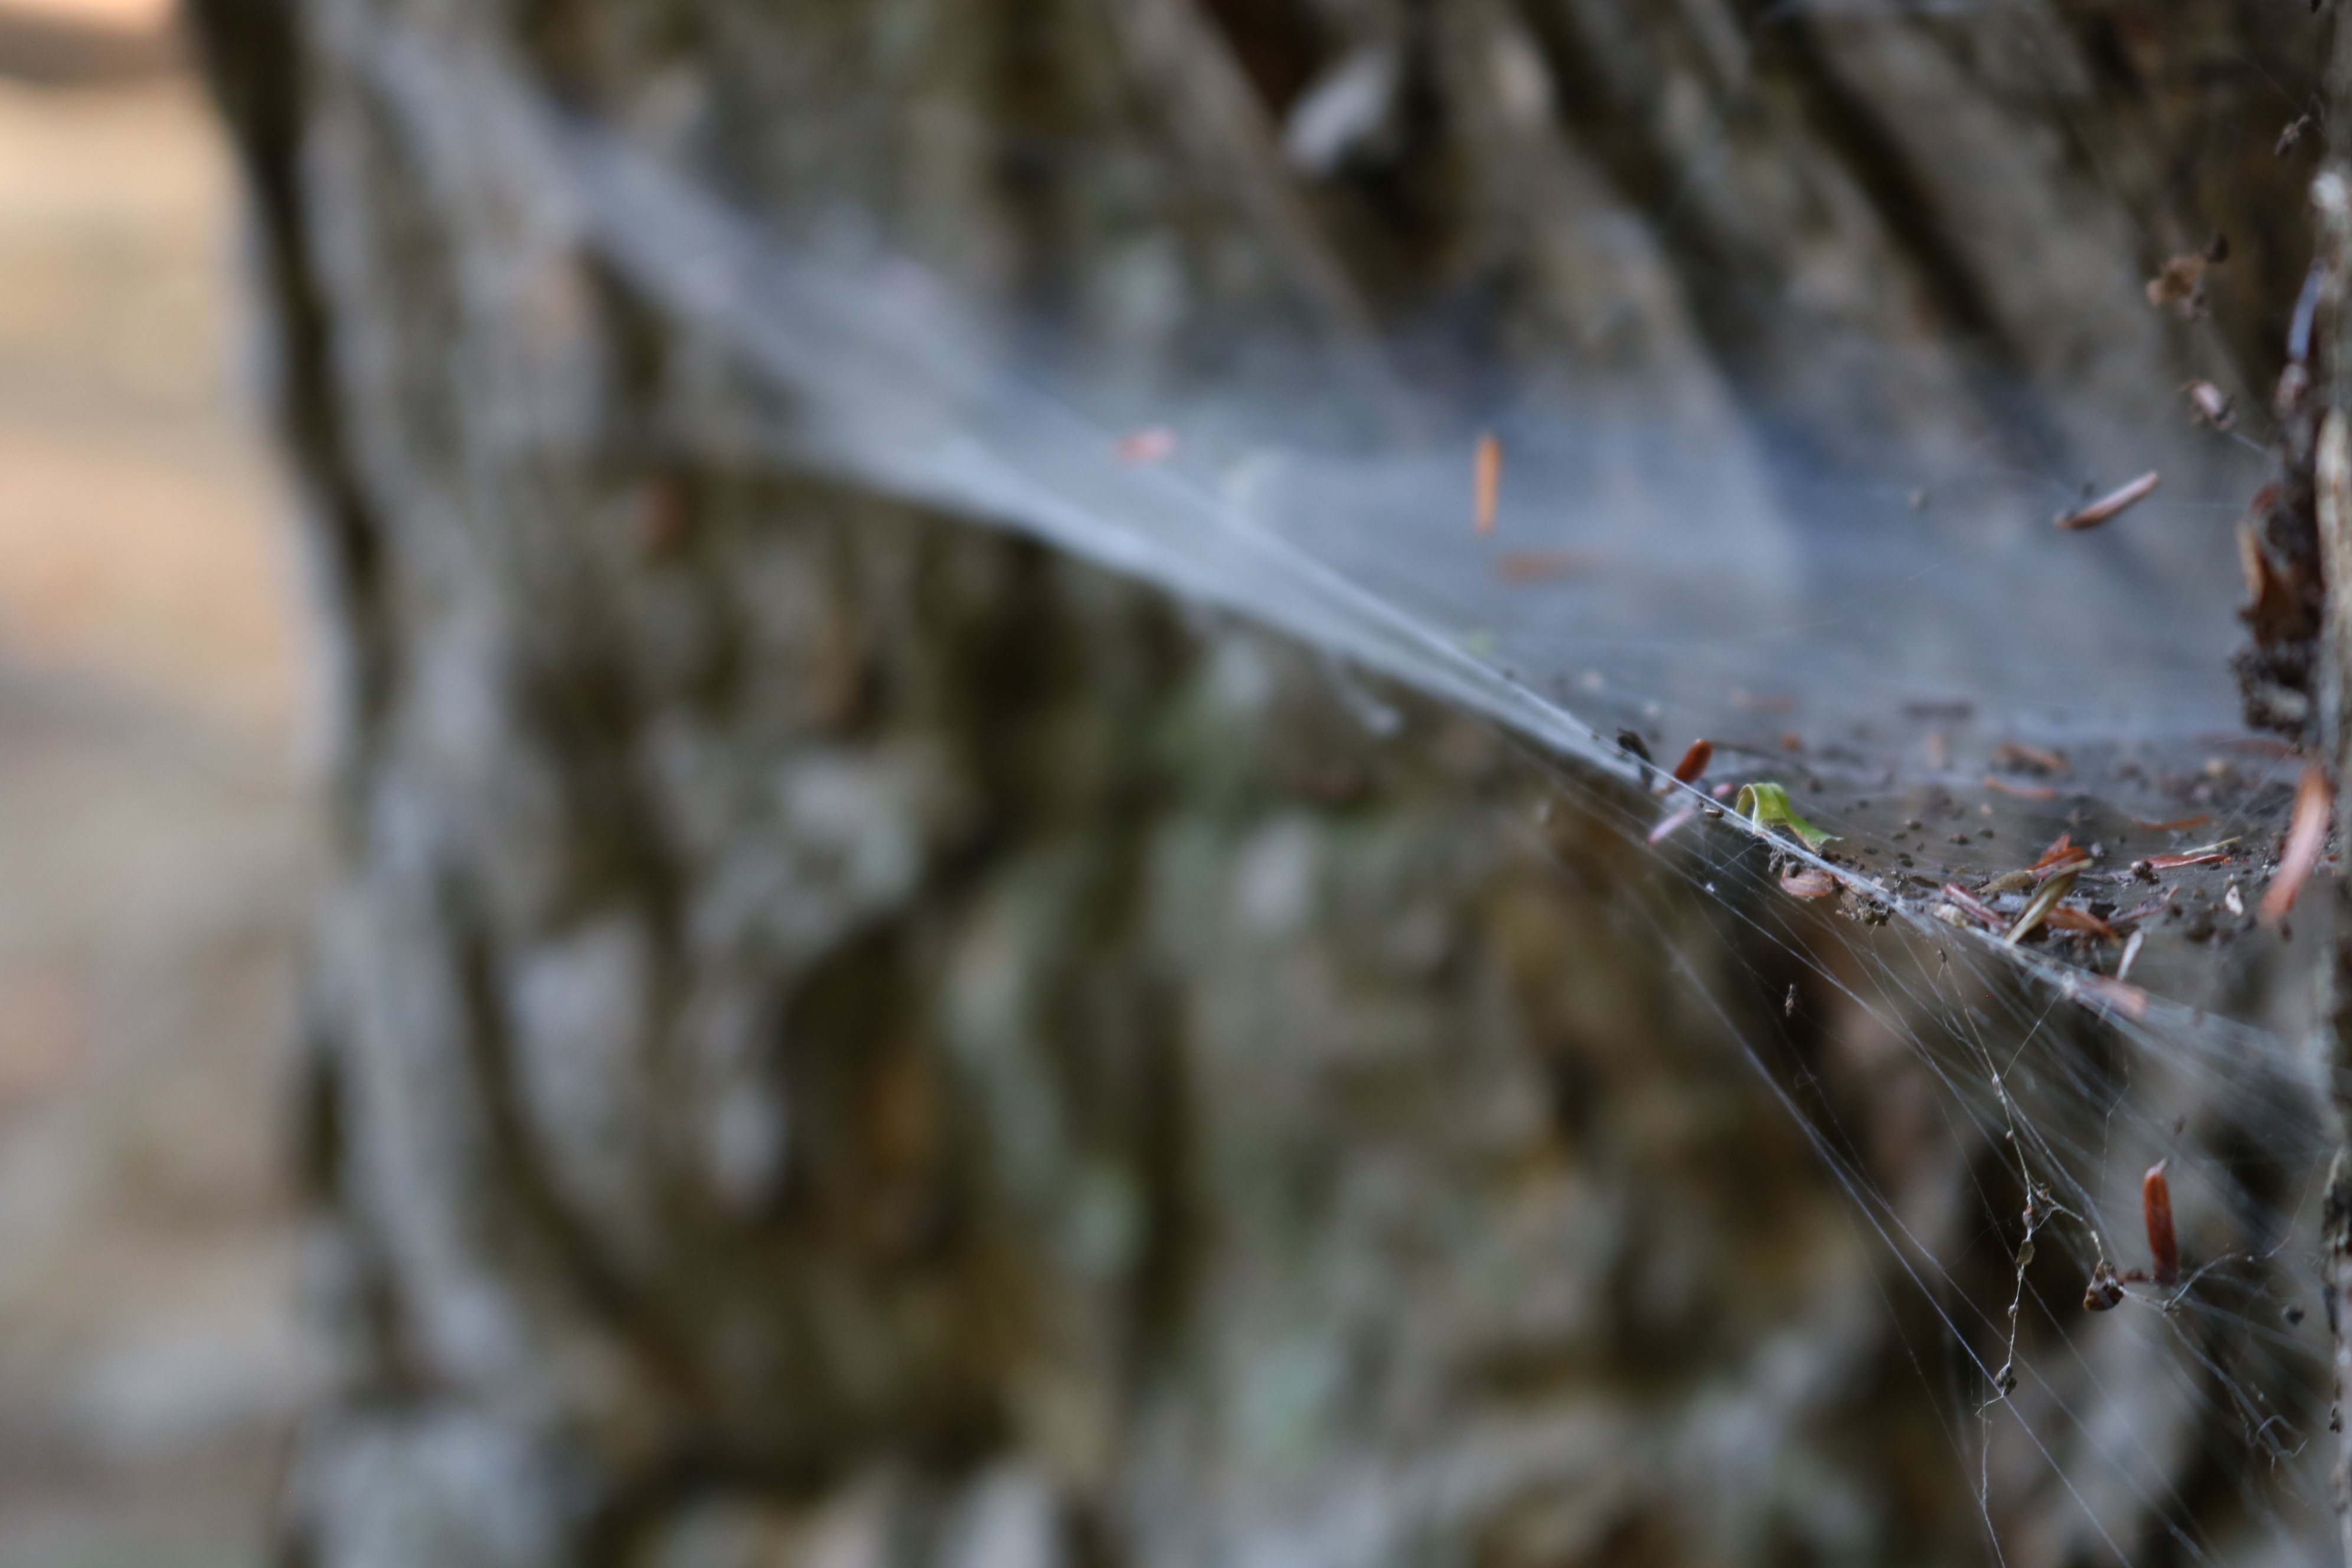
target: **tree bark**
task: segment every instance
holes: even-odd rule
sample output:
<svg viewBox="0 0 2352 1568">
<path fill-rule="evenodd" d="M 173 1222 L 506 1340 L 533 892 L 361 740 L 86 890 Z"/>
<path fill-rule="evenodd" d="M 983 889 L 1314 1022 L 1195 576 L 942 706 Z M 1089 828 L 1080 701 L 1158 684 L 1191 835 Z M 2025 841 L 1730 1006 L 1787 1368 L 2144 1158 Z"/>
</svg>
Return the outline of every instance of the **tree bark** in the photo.
<svg viewBox="0 0 2352 1568">
<path fill-rule="evenodd" d="M 1253 341 L 1404 377 L 1580 373 L 1709 379 L 1763 427 L 1853 456 L 1898 424 L 2063 461 L 2074 416 L 2163 409 L 2204 340 L 2139 299 L 2153 264 L 2224 227 L 2236 252 L 2219 331 L 2255 385 L 2276 370 L 2307 166 L 2270 158 L 2271 87 L 2310 76 L 2268 10 L 2219 7 L 2176 26 L 2152 6 L 1835 23 L 1793 8 L 1572 0 L 1264 5 L 1165 0 L 437 5 L 424 0 L 200 0 L 207 59 L 250 175 L 274 395 L 335 661 L 331 790 L 341 858 L 306 1006 L 302 1133 L 316 1290 L 348 1378 L 306 1432 L 286 1503 L 290 1559 L 327 1568 L 865 1562 L 986 1568 L 1152 1564 L 1915 1560 L 2004 1531 L 2011 1563 L 2067 1562 L 2087 1528 L 2051 1489 L 1956 1463 L 1984 1390 L 1919 1375 L 1935 1314 L 1741 1049 L 1762 1040 L 1855 1135 L 1847 1158 L 1930 1248 L 2023 1208 L 2004 1149 L 1937 1122 L 1925 1071 L 1790 952 L 1738 949 L 1736 914 L 1660 875 L 1602 821 L 1613 804 L 1409 692 L 1380 689 L 1394 733 L 1359 721 L 1367 693 L 1298 647 L 1022 542 L 777 463 L 734 437 L 775 415 L 725 349 L 664 318 L 579 237 L 558 178 L 498 109 L 512 94 L 657 141 L 778 228 L 845 204 L 1005 318 L 1153 377 L 1245 373 Z M 2176 1473 L 2097 1507 L 2111 1540 L 2162 1542 L 2202 1449 L 2174 1410 Z M 1357 60 L 1395 86 L 1339 146 L 1298 149 L 1300 104 Z M 1863 346 L 1914 345 L 1902 385 Z"/>
<path fill-rule="evenodd" d="M 2291 432 L 2302 439 L 2287 446 L 2288 464 L 2310 474 L 2316 542 L 2325 589 L 2315 664 L 2322 673 L 2320 750 L 2332 766 L 2338 802 L 2352 771 L 2352 596 L 2342 590 L 2352 578 L 2352 447 L 2347 447 L 2347 411 L 2352 411 L 2352 321 L 2343 311 L 2347 283 L 2352 283 L 2352 192 L 2346 180 L 2352 164 L 2352 130 L 2339 110 L 2352 100 L 2352 29 L 2338 28 L 2327 86 L 2338 113 L 2331 126 L 2331 162 L 2313 183 L 2311 195 L 2318 234 L 2315 279 L 2319 285 L 2318 379 L 2326 395 Z M 2334 889 L 2334 948 L 2318 976 L 2314 1051 L 2326 1078 L 2337 1145 L 2326 1176 L 2323 1211 L 2323 1268 L 2333 1354 L 2330 1428 L 2338 1435 L 2331 1491 L 2347 1562 L 2352 1562 L 2352 1439 L 2343 1417 L 2345 1390 L 2352 1385 L 2352 1328 L 2344 1308 L 2352 1286 L 2352 892 L 2340 878 Z"/>
</svg>

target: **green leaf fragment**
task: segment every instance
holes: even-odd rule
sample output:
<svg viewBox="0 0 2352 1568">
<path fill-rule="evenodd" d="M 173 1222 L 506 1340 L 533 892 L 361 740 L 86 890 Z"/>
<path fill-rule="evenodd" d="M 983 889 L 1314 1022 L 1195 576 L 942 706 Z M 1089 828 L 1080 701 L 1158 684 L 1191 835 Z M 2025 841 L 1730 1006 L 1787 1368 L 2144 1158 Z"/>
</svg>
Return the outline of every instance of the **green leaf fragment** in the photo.
<svg viewBox="0 0 2352 1568">
<path fill-rule="evenodd" d="M 1737 814 L 1761 828 L 1784 828 L 1804 842 L 1809 848 L 1816 850 L 1837 837 L 1822 830 L 1796 813 L 1786 787 L 1778 784 L 1763 783 L 1743 785 L 1734 802 Z"/>
</svg>

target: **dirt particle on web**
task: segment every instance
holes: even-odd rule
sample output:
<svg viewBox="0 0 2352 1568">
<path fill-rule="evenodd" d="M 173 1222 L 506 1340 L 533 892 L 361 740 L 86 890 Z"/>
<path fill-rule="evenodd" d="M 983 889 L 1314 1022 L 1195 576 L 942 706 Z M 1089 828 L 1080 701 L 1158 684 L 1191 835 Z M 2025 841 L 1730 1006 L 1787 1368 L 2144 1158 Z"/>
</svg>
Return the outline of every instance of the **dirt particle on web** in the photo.
<svg viewBox="0 0 2352 1568">
<path fill-rule="evenodd" d="M 1532 584 L 1585 575 L 1599 569 L 1601 561 L 1595 552 L 1563 549 L 1530 549 L 1507 552 L 1497 558 L 1496 572 L 1505 582 L 1517 584 Z"/>
<path fill-rule="evenodd" d="M 2070 765 L 2064 754 L 2015 742 L 2004 742 L 1994 748 L 1990 759 L 1994 767 L 2004 770 L 2050 775 L 2065 773 Z"/>
<path fill-rule="evenodd" d="M 2235 421 L 2234 400 L 2210 382 L 2196 379 L 2185 384 L 2182 390 L 2190 402 L 2191 415 L 2196 422 L 2218 432 L 2226 432 L 2233 427 Z"/>
<path fill-rule="evenodd" d="M 2175 256 L 2165 262 L 2146 286 L 2146 297 L 2152 306 L 2169 310 L 2184 320 L 2195 320 L 2210 310 L 2208 271 L 2227 255 L 2227 243 L 2216 235 L 2214 242 L 2202 250 Z"/>
</svg>

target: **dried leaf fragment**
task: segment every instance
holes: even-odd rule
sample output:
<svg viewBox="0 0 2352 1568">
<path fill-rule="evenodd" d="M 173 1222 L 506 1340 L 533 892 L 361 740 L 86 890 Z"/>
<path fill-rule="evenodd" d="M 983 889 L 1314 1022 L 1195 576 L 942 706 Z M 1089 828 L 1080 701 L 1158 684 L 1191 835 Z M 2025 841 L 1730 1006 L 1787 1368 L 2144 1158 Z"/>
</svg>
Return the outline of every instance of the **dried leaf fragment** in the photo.
<svg viewBox="0 0 2352 1568">
<path fill-rule="evenodd" d="M 1981 893 L 1993 894 L 2020 890 L 2035 885 L 2060 872 L 2087 864 L 2092 858 L 2089 850 L 2072 842 L 2070 834 L 2063 833 L 2030 867 L 2001 873 L 1990 879 L 1978 890 Z"/>
<path fill-rule="evenodd" d="M 1674 769 L 1672 776 L 1677 784 L 1690 784 L 1701 777 L 1711 762 L 1714 749 L 1710 742 L 1702 738 L 1692 742 Z"/>
<path fill-rule="evenodd" d="M 1809 868 L 1780 878 L 1780 886 L 1784 892 L 1801 899 L 1816 900 L 1831 896 L 1837 891 L 1837 880 L 1827 872 L 1815 868 Z"/>
<path fill-rule="evenodd" d="M 2053 518 L 2053 526 L 2065 531 L 2086 531 L 2102 525 L 2153 493 L 2160 485 L 2160 474 L 2152 470 L 2076 509 Z"/>
<path fill-rule="evenodd" d="M 2184 319 L 2194 319 L 2206 310 L 2206 273 L 2214 261 L 2206 250 L 2178 255 L 2165 262 L 2146 288 L 2146 296 L 2152 306 L 2170 309 Z"/>
<path fill-rule="evenodd" d="M 2039 927 L 2074 889 L 2079 873 L 2069 868 L 2046 880 L 2027 904 L 2020 918 L 2004 937 L 2004 942 L 2014 946 Z"/>
<path fill-rule="evenodd" d="M 2068 856 L 2039 864 L 2027 872 L 2031 883 L 2039 884 L 2062 872 L 2079 869 L 2090 863 L 2091 857 L 2088 851 L 2075 846 Z"/>
<path fill-rule="evenodd" d="M 2050 910 L 2045 917 L 2045 923 L 2053 929 L 2090 934 L 2103 941 L 2119 941 L 2118 934 L 2107 921 L 2086 910 L 2060 906 Z"/>
</svg>

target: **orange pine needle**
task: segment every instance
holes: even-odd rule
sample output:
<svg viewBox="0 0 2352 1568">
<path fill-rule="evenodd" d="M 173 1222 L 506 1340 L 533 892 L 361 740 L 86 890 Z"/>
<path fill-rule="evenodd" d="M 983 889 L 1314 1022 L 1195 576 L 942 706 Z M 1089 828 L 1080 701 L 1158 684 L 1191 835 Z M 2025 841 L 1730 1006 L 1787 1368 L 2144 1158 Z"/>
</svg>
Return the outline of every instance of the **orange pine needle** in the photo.
<svg viewBox="0 0 2352 1568">
<path fill-rule="evenodd" d="M 2151 471 L 2086 504 L 2058 516 L 2053 521 L 2057 528 L 2068 531 L 2084 531 L 2100 526 L 2154 492 L 2160 483 L 2159 475 Z"/>
<path fill-rule="evenodd" d="M 2143 1019 L 2148 1008 L 2148 995 L 2138 986 L 2120 981 L 2098 977 L 2089 977 L 2068 982 L 2070 994 L 2108 1011 L 2114 1012 L 2132 1020 Z"/>
<path fill-rule="evenodd" d="M 2145 862 L 2153 870 L 2170 870 L 2200 866 L 2226 863 L 2231 858 L 2227 850 L 2213 850 L 2197 853 L 2158 855 L 2147 857 Z"/>
<path fill-rule="evenodd" d="M 2167 821 L 2153 821 L 2134 817 L 2132 821 L 2144 829 L 2160 831 L 2182 831 L 2200 826 L 2211 820 L 2211 814 L 2206 813 Z"/>
<path fill-rule="evenodd" d="M 2300 780 L 2290 829 L 2278 869 L 2261 904 L 2258 918 L 2263 926 L 2274 927 L 2282 923 L 2292 910 L 2302 886 L 2318 861 L 2332 815 L 2332 791 L 2323 769 L 2316 763 L 2306 763 Z"/>
<path fill-rule="evenodd" d="M 2168 1286 L 2178 1282 L 2179 1276 L 2179 1260 L 2165 1163 L 2161 1161 L 2146 1173 L 2143 1183 L 2143 1210 L 2152 1261 L 2151 1277 L 2156 1284 Z"/>
<path fill-rule="evenodd" d="M 2086 933 L 2106 941 L 2117 940 L 2117 934 L 2108 922 L 2087 911 L 2060 906 L 2048 911 L 2044 918 L 2050 927 L 2056 930 Z"/>
<path fill-rule="evenodd" d="M 1481 436 L 1476 447 L 1474 475 L 1476 531 L 1483 535 L 1493 532 L 1496 515 L 1501 473 L 1501 450 L 1497 440 L 1491 433 Z"/>
<path fill-rule="evenodd" d="M 2061 773 L 2068 771 L 2068 763 L 2063 754 L 2013 742 L 2004 742 L 1993 750 L 1990 759 L 1995 766 L 2018 766 L 2046 773 Z"/>
<path fill-rule="evenodd" d="M 1532 549 L 1504 552 L 1497 560 L 1497 572 L 1504 581 L 1514 584 L 1529 584 L 1586 574 L 1599 568 L 1601 557 L 1591 552 L 1563 549 Z"/>
<path fill-rule="evenodd" d="M 1987 927 L 1997 931 L 2004 929 L 2007 923 L 1998 912 L 1956 883 L 1948 883 L 1941 889 L 1941 895 L 1951 906 Z"/>
<path fill-rule="evenodd" d="M 1156 426 L 1132 431 L 1122 437 L 1118 443 L 1118 455 L 1121 461 L 1139 466 L 1163 462 L 1176 452 L 1179 442 L 1176 433 L 1168 427 Z"/>
<path fill-rule="evenodd" d="M 2087 853 L 2077 856 L 2070 833 L 2062 832 L 2029 869 L 2037 869 L 2062 860 L 2079 858 L 2087 858 Z"/>
<path fill-rule="evenodd" d="M 1686 805 L 1674 812 L 1656 824 L 1647 836 L 1647 845 L 1654 847 L 1676 832 L 1699 815 L 1698 807 Z"/>
</svg>

